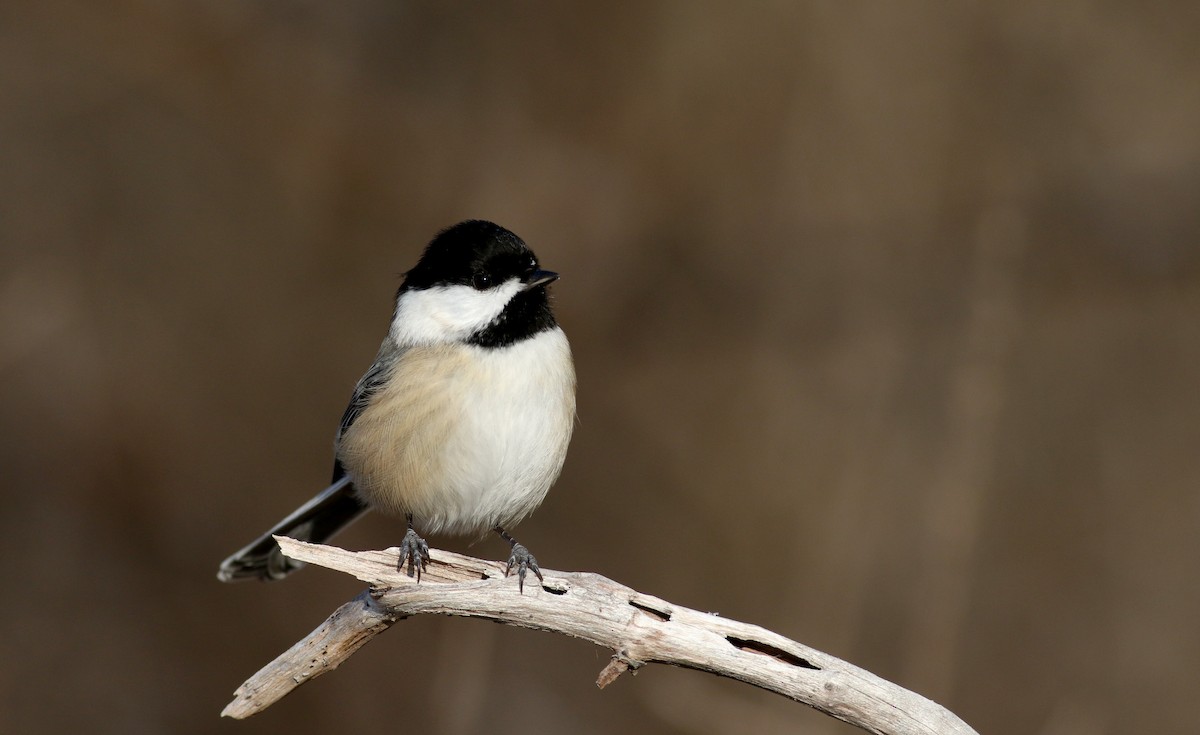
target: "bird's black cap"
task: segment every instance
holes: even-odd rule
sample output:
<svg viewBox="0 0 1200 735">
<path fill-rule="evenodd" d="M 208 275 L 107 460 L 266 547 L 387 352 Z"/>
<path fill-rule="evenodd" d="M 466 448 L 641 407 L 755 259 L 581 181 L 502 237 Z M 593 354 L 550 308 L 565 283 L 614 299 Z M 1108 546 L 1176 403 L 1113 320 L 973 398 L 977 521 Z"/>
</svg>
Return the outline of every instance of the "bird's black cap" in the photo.
<svg viewBox="0 0 1200 735">
<path fill-rule="evenodd" d="M 468 220 L 455 225 L 439 233 L 426 248 L 418 264 L 406 274 L 403 289 L 419 290 L 439 285 L 469 285 L 482 290 L 514 277 L 526 280 L 537 268 L 538 262 L 536 256 L 516 234 L 494 223 L 481 220 Z"/>
</svg>

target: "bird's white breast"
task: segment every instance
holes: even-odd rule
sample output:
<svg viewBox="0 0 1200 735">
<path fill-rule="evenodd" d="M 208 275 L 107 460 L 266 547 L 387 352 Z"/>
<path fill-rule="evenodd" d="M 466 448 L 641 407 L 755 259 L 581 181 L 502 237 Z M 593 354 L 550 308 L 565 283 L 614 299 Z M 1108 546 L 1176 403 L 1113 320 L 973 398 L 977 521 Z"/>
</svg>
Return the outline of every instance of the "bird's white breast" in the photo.
<svg viewBox="0 0 1200 735">
<path fill-rule="evenodd" d="M 443 344 L 409 347 L 397 362 L 389 379 L 342 437 L 337 453 L 360 494 L 377 509 L 396 514 L 413 513 L 419 528 L 430 533 L 480 533 L 494 527 L 515 524 L 538 506 L 561 470 L 573 426 L 575 407 L 575 376 L 565 333 L 556 327 L 504 348 L 483 348 L 465 344 Z"/>
</svg>

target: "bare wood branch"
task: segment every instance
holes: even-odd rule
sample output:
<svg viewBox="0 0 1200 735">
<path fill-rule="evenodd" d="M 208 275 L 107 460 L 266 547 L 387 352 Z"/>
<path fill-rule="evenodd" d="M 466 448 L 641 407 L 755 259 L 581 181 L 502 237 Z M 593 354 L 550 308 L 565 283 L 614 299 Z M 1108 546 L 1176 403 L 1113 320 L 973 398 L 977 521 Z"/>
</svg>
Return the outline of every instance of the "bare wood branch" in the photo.
<svg viewBox="0 0 1200 735">
<path fill-rule="evenodd" d="M 639 592 L 597 574 L 543 570 L 544 583 L 527 584 L 524 594 L 518 592 L 516 579 L 504 580 L 502 564 L 433 549 L 431 563 L 419 584 L 396 570 L 396 550 L 356 552 L 277 537 L 287 557 L 351 574 L 372 588 L 340 608 L 322 625 L 244 683 L 222 715 L 241 719 L 259 712 L 300 685 L 334 668 L 370 639 L 406 616 L 430 613 L 481 618 L 581 638 L 616 652 L 596 682 L 602 687 L 648 663 L 663 663 L 705 671 L 746 682 L 811 706 L 834 717 L 878 735 L 968 735 L 976 732 L 952 713 L 929 700 L 848 663 L 760 627 L 685 608 Z"/>
</svg>

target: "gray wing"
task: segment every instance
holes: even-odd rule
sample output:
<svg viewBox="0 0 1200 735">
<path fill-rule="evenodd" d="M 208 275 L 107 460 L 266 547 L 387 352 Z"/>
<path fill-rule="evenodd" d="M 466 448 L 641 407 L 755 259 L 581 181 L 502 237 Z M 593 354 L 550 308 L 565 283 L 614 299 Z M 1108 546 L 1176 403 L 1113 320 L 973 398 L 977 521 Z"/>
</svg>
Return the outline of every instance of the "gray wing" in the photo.
<svg viewBox="0 0 1200 735">
<path fill-rule="evenodd" d="M 222 563 L 217 577 L 223 581 L 236 581 L 244 579 L 281 579 L 304 565 L 284 557 L 272 535 L 283 535 L 316 543 L 325 541 L 366 512 L 368 508 L 356 495 L 352 484 L 340 463 L 335 460 L 332 485 L 271 528 L 268 532 L 231 556 Z M 358 382 L 338 427 L 335 444 L 363 411 L 386 381 L 396 363 L 405 351 L 387 340 L 380 349 L 375 361 Z"/>
<path fill-rule="evenodd" d="M 390 339 L 385 341 L 372 365 L 357 383 L 351 398 L 342 416 L 335 438 L 335 448 L 339 445 L 343 435 L 369 404 L 371 400 L 388 379 L 394 367 L 406 350 L 395 346 Z M 346 474 L 339 461 L 335 460 L 332 482 L 336 482 Z"/>
</svg>

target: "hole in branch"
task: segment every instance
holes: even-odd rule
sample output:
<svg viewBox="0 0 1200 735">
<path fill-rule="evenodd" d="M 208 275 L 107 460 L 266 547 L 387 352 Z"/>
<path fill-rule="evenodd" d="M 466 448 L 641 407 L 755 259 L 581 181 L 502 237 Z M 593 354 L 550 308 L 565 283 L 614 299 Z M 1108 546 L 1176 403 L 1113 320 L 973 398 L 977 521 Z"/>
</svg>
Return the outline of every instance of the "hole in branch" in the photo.
<svg viewBox="0 0 1200 735">
<path fill-rule="evenodd" d="M 738 649 L 770 656 L 791 665 L 814 670 L 820 670 L 820 668 L 803 658 L 766 643 L 748 639 L 742 639 L 727 635 L 727 640 Z"/>
<path fill-rule="evenodd" d="M 661 622 L 666 622 L 670 620 L 671 614 L 669 610 L 662 610 L 643 604 L 631 599 L 629 604 L 639 610 L 653 617 Z"/>
</svg>

